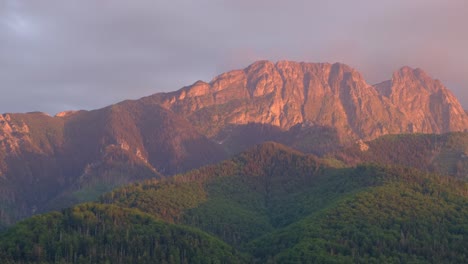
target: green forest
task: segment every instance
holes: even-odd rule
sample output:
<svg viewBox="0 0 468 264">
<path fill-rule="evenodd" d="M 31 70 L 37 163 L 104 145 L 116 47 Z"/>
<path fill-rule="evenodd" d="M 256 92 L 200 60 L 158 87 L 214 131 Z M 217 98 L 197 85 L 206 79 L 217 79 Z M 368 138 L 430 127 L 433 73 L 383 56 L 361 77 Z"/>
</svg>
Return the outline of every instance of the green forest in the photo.
<svg viewBox="0 0 468 264">
<path fill-rule="evenodd" d="M 413 168 L 373 163 L 345 166 L 333 159 L 319 158 L 296 151 L 276 143 L 265 143 L 240 154 L 229 160 L 166 179 L 147 180 L 118 188 L 101 196 L 97 202 L 82 204 L 63 210 L 35 216 L 18 223 L 0 234 L 0 263 L 465 263 L 468 258 L 468 184 L 465 179 Z"/>
<path fill-rule="evenodd" d="M 421 170 L 436 173 L 443 175 L 448 175 L 467 180 L 468 178 L 468 133 L 448 133 L 444 134 L 408 134 L 386 135 L 366 143 L 369 148 L 367 151 L 361 151 L 358 145 L 349 146 L 342 150 L 327 155 L 349 165 L 355 165 L 369 162 L 386 165 L 397 165 L 417 168 Z"/>
</svg>

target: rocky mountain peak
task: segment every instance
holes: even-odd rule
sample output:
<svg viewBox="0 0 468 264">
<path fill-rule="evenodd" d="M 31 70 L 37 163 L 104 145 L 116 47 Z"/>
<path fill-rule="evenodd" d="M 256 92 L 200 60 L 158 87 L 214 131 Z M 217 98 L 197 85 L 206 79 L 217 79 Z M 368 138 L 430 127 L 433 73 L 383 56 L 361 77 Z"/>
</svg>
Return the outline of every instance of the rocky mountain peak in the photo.
<svg viewBox="0 0 468 264">
<path fill-rule="evenodd" d="M 399 86 L 408 89 L 412 89 L 419 92 L 426 91 L 431 93 L 443 89 L 442 85 L 439 80 L 436 80 L 429 76 L 426 72 L 419 68 L 414 69 L 408 66 L 404 66 L 393 74 L 392 79 L 392 83 L 404 84 Z"/>
<path fill-rule="evenodd" d="M 331 65 L 331 74 L 337 74 L 341 76 L 346 73 L 350 74 L 355 73 L 357 73 L 357 71 L 351 67 L 345 64 L 337 62 Z"/>
<path fill-rule="evenodd" d="M 345 64 L 339 63 L 311 63 L 288 61 L 279 61 L 275 63 L 268 61 L 257 61 L 242 70 L 236 70 L 224 73 L 216 77 L 209 83 L 199 81 L 174 93 L 153 96 L 155 102 L 185 117 L 202 133 L 211 138 L 228 126 L 254 123 L 271 125 L 287 130 L 298 124 L 336 128 L 343 139 L 370 139 L 384 134 L 414 132 L 435 133 L 468 129 L 468 118 L 456 99 L 438 80 L 434 80 L 422 70 L 405 66 L 394 73 L 392 79 L 373 86 L 369 85 L 358 71 Z"/>
<path fill-rule="evenodd" d="M 440 133 L 452 131 L 465 131 L 468 127 L 468 117 L 459 102 L 451 92 L 438 80 L 431 77 L 425 72 L 418 68 L 414 69 L 410 67 L 405 66 L 393 74 L 392 80 L 378 85 L 380 89 L 390 100 L 395 105 L 408 117 L 408 132 L 435 133 Z"/>
</svg>

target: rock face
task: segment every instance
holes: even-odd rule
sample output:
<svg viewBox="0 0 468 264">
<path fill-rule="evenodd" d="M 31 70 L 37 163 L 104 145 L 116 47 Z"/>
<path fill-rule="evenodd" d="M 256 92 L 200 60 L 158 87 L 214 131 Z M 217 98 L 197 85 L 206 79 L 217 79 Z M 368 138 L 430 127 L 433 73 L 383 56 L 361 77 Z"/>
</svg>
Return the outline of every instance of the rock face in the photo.
<svg viewBox="0 0 468 264">
<path fill-rule="evenodd" d="M 341 140 L 372 139 L 385 134 L 410 133 L 440 133 L 452 131 L 462 131 L 468 128 L 468 117 L 458 101 L 438 80 L 433 80 L 421 70 L 404 67 L 393 75 L 393 79 L 374 86 L 367 84 L 360 73 L 345 64 L 309 63 L 282 61 L 275 64 L 267 61 L 259 61 L 242 70 L 231 71 L 215 78 L 209 83 L 199 82 L 172 93 L 154 95 L 141 100 L 159 104 L 186 118 L 202 133 L 210 137 L 214 136 L 230 125 L 245 125 L 251 123 L 269 124 L 287 130 L 296 125 L 331 127 L 337 130 Z"/>
<path fill-rule="evenodd" d="M 157 105 L 148 105 L 135 101 L 126 101 L 98 110 L 62 114 L 52 117 L 40 113 L 12 114 L 0 115 L 0 224 L 10 224 L 22 218 L 38 212 L 69 206 L 82 200 L 82 193 L 86 193 L 85 199 L 96 199 L 100 193 L 111 190 L 117 186 L 139 180 L 151 178 L 158 178 L 216 162 L 226 157 L 221 147 L 196 131 L 186 120 L 170 111 Z"/>
<path fill-rule="evenodd" d="M 468 127 L 467 116 L 463 108 L 453 94 L 446 88 L 442 84 L 439 80 L 435 80 L 428 76 L 425 72 L 420 69 L 412 69 L 408 67 L 404 67 L 393 74 L 392 81 L 388 82 L 389 87 L 388 92 L 382 94 L 391 100 L 389 101 L 394 105 L 398 107 L 406 116 L 407 132 L 432 133 L 442 133 L 452 131 L 465 131 Z"/>
<path fill-rule="evenodd" d="M 408 133 L 437 133 L 468 130 L 468 117 L 455 97 L 438 81 L 432 79 L 421 70 L 405 67 L 395 73 L 392 79 L 374 86 L 367 84 L 360 73 L 345 64 L 279 62 L 259 61 L 242 70 L 237 70 L 221 74 L 208 83 L 200 81 L 172 93 L 160 93 L 137 100 L 123 102 L 93 111 L 62 112 L 53 117 L 42 113 L 10 114 L 0 115 L 0 222 L 8 223 L 42 210 L 60 207 L 60 202 L 77 200 L 84 193 L 98 193 L 128 182 L 181 172 L 223 159 L 230 153 L 234 153 L 266 140 L 273 140 L 302 150 L 321 154 L 332 150 L 335 145 L 371 139 L 387 134 Z"/>
</svg>

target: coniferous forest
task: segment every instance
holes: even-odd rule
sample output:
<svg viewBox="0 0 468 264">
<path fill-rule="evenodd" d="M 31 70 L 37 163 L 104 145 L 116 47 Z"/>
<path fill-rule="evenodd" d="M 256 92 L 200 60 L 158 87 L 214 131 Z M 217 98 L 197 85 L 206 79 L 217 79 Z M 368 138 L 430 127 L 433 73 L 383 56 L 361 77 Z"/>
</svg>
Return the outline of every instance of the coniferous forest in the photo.
<svg viewBox="0 0 468 264">
<path fill-rule="evenodd" d="M 276 143 L 265 143 L 240 154 L 229 160 L 166 179 L 148 180 L 124 186 L 101 196 L 97 202 L 81 204 L 67 209 L 31 217 L 4 231 L 0 236 L 0 258 L 2 263 L 464 263 L 468 257 L 468 184 L 464 180 L 407 167 L 370 164 L 347 167 L 333 159 L 319 158 L 296 151 Z"/>
</svg>

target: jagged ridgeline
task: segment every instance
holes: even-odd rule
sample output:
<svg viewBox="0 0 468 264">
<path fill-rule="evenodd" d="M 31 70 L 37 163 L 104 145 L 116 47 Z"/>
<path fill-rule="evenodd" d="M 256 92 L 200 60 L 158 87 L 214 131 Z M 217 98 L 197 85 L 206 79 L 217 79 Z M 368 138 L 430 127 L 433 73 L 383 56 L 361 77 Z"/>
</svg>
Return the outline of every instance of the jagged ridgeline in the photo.
<svg viewBox="0 0 468 264">
<path fill-rule="evenodd" d="M 181 263 L 426 263 L 463 263 L 468 257 L 468 184 L 455 178 L 428 174 L 414 169 L 384 166 L 361 165 L 353 168 L 337 167 L 335 160 L 327 160 L 304 154 L 275 143 L 268 143 L 256 147 L 229 160 L 167 179 L 151 180 L 122 187 L 103 196 L 99 203 L 81 205 L 61 211 L 33 217 L 14 226 L 0 235 L 0 249 L 2 262 L 44 262 L 123 263 L 127 262 L 150 263 L 158 262 Z"/>
<path fill-rule="evenodd" d="M 213 137 L 234 125 L 240 126 L 252 123 L 271 125 L 286 131 L 300 124 L 305 126 L 330 127 L 336 130 L 340 140 L 371 139 L 387 134 L 414 133 L 441 133 L 468 129 L 468 117 L 459 102 L 449 90 L 443 86 L 441 82 L 432 78 L 420 69 L 404 67 L 394 73 L 392 79 L 376 85 L 369 85 L 359 72 L 345 64 L 313 63 L 302 63 L 287 61 L 281 61 L 275 64 L 268 61 L 259 61 L 242 70 L 230 71 L 215 78 L 209 83 L 199 81 L 192 85 L 171 93 L 154 95 L 140 99 L 144 102 L 161 105 L 186 118 L 200 131 L 209 137 Z"/>
</svg>

